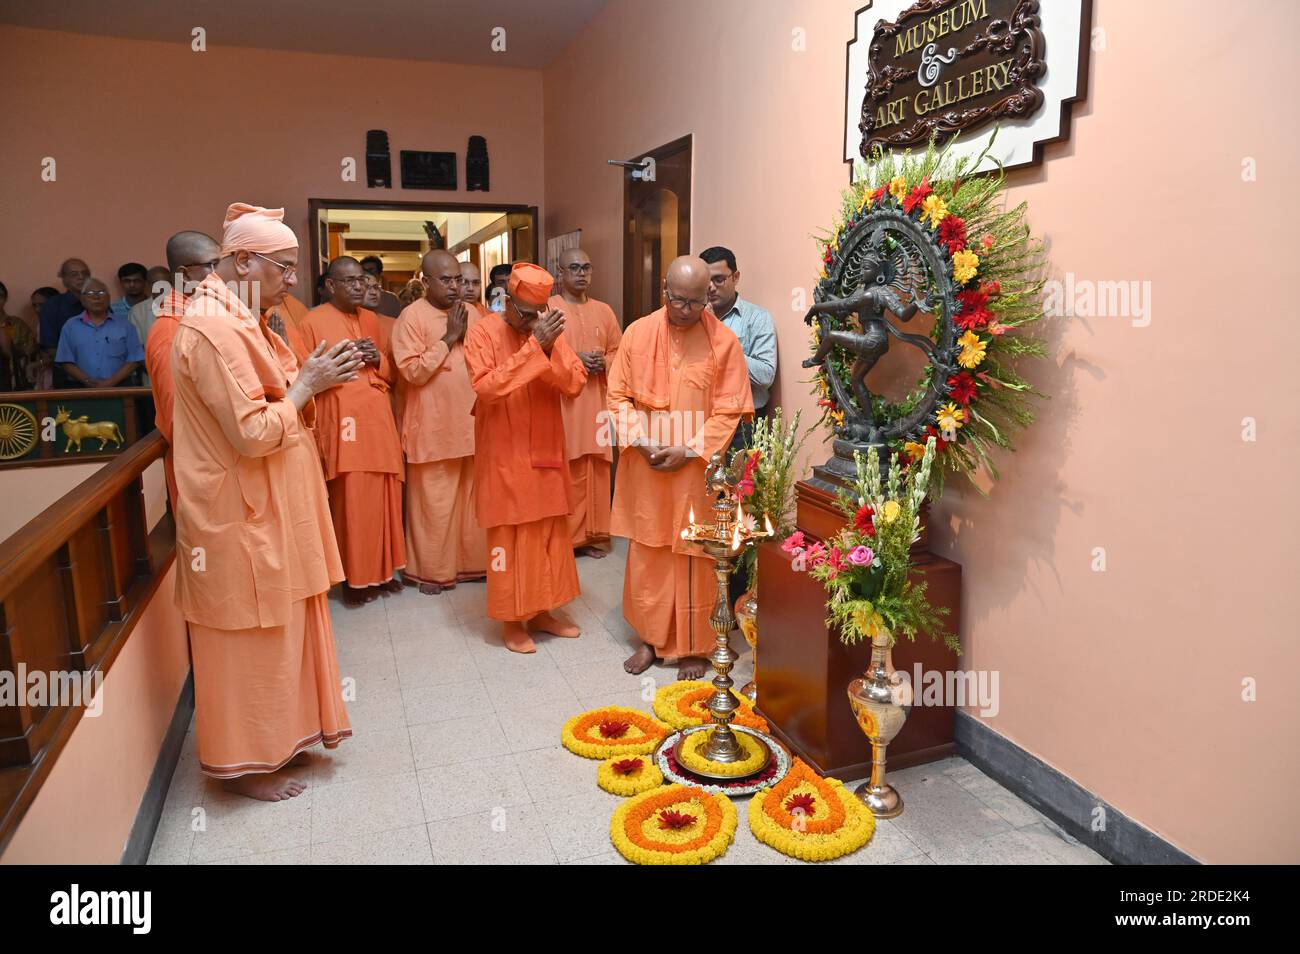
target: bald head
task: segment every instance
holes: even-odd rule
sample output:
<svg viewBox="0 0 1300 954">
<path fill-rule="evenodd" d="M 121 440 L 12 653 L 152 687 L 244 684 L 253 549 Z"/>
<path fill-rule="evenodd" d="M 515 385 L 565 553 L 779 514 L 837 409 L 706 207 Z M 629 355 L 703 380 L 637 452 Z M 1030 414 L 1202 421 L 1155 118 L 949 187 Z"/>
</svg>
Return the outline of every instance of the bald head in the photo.
<svg viewBox="0 0 1300 954">
<path fill-rule="evenodd" d="M 586 301 L 592 277 L 592 266 L 590 258 L 581 248 L 571 248 L 563 251 L 559 259 L 559 276 L 561 292 L 566 300 L 582 303 Z"/>
<path fill-rule="evenodd" d="M 363 303 L 366 290 L 365 282 L 366 274 L 358 260 L 350 256 L 339 256 L 331 261 L 327 267 L 325 284 L 325 289 L 330 303 L 342 311 L 353 315 Z"/>
<path fill-rule="evenodd" d="M 671 323 L 680 326 L 688 326 L 698 323 L 707 304 L 710 277 L 709 266 L 699 258 L 691 256 L 677 257 L 669 266 L 664 283 L 667 312 Z"/>
<path fill-rule="evenodd" d="M 446 250 L 431 250 L 422 258 L 421 269 L 426 285 L 426 299 L 437 308 L 446 310 L 459 298 L 461 282 L 460 262 Z"/>
<path fill-rule="evenodd" d="M 176 233 L 166 243 L 166 253 L 168 268 L 173 273 L 187 267 L 216 261 L 221 258 L 221 246 L 213 237 L 199 231 L 188 230 Z"/>
<path fill-rule="evenodd" d="M 482 284 L 481 273 L 478 267 L 470 262 L 461 262 L 459 266 L 461 279 L 461 291 L 460 296 L 461 300 L 477 304 L 481 304 L 481 294 Z"/>
</svg>

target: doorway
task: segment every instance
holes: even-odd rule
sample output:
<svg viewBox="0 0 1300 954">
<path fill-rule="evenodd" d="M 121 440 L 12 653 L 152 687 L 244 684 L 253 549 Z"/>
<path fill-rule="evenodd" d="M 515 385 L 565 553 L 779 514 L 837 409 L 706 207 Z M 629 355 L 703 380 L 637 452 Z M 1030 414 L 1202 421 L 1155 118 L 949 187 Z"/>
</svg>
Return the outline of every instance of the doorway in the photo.
<svg viewBox="0 0 1300 954">
<path fill-rule="evenodd" d="M 479 266 L 486 290 L 489 270 L 497 264 L 537 261 L 537 206 L 450 203 L 370 202 L 311 198 L 308 207 L 310 241 L 311 284 L 299 293 L 313 307 L 318 279 L 332 259 L 345 254 L 360 259 L 373 255 L 382 261 L 384 287 L 398 297 L 418 272 L 420 260 L 431 248 L 443 247 L 459 259 Z"/>
<path fill-rule="evenodd" d="M 662 288 L 667 269 L 674 258 L 689 253 L 690 243 L 692 137 L 689 135 L 637 156 L 632 162 L 652 157 L 655 162 L 655 181 L 649 182 L 633 177 L 631 169 L 625 172 L 624 228 L 624 326 L 662 307 Z"/>
</svg>

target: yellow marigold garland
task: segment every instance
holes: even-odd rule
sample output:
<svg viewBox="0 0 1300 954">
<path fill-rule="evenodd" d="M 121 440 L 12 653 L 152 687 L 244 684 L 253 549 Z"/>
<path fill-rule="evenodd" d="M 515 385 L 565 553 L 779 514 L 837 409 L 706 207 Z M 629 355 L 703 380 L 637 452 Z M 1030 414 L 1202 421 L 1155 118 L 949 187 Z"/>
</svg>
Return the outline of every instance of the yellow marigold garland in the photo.
<svg viewBox="0 0 1300 954">
<path fill-rule="evenodd" d="M 643 755 L 651 753 L 669 733 L 668 727 L 637 710 L 618 706 L 608 706 L 582 713 L 568 720 L 562 730 L 562 744 L 574 754 L 593 759 L 605 759 L 617 756 Z"/>
<path fill-rule="evenodd" d="M 655 716 L 675 730 L 701 725 L 711 721 L 707 708 L 707 701 L 715 690 L 711 682 L 695 680 L 682 680 L 664 686 L 656 691 L 653 706 Z M 740 704 L 734 715 L 732 723 L 765 732 L 770 731 L 768 723 L 755 712 L 751 703 L 733 689 L 732 694 Z"/>
<path fill-rule="evenodd" d="M 829 861 L 853 852 L 867 844 L 874 834 L 875 817 L 838 779 L 819 777 L 804 761 L 796 759 L 790 771 L 780 783 L 755 795 L 749 803 L 748 816 L 750 829 L 755 838 L 787 856 L 810 862 Z"/>
<path fill-rule="evenodd" d="M 662 786 L 665 780 L 658 767 L 654 765 L 652 759 L 646 756 L 611 758 L 601 762 L 597 771 L 597 783 L 600 788 L 612 794 L 624 797 L 635 796 Z"/>
<path fill-rule="evenodd" d="M 700 789 L 674 784 L 630 797 L 615 809 L 610 824 L 611 840 L 622 856 L 636 864 L 669 865 L 705 864 L 722 855 L 735 836 L 738 817 L 736 809 L 727 796 L 709 794 Z"/>
<path fill-rule="evenodd" d="M 678 752 L 679 765 L 696 773 L 711 776 L 743 777 L 758 772 L 764 763 L 768 753 L 751 735 L 739 732 L 733 734 L 744 752 L 744 757 L 733 763 L 717 762 L 704 757 L 699 749 L 707 742 L 710 732 L 700 731 L 688 736 Z"/>
</svg>

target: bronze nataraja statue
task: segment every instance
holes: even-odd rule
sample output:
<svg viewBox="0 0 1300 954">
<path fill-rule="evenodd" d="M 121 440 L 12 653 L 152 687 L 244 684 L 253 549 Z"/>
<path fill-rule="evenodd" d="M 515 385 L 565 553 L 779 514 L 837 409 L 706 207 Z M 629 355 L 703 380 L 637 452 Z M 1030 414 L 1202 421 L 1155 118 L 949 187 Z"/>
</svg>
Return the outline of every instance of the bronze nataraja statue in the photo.
<svg viewBox="0 0 1300 954">
<path fill-rule="evenodd" d="M 846 381 L 856 399 L 856 409 L 842 392 L 843 384 L 835 373 L 827 375 L 838 404 L 845 409 L 844 439 L 880 444 L 881 434 L 872 409 L 872 395 L 864 380 L 890 346 L 889 335 L 921 349 L 935 366 L 943 364 L 936 344 L 924 335 L 904 333 L 895 327 L 885 315 L 886 310 L 905 323 L 919 311 L 929 311 L 925 299 L 915 299 L 903 306 L 894 287 L 897 279 L 895 263 L 885 249 L 883 232 L 878 230 L 870 239 L 868 250 L 861 260 L 862 273 L 854 291 L 844 298 L 833 298 L 814 304 L 804 317 L 810 326 L 816 317 L 819 324 L 819 346 L 816 352 L 802 363 L 805 368 L 822 365 L 837 346 L 855 355 Z M 846 320 L 856 312 L 861 331 L 828 327 L 827 315 Z"/>
</svg>

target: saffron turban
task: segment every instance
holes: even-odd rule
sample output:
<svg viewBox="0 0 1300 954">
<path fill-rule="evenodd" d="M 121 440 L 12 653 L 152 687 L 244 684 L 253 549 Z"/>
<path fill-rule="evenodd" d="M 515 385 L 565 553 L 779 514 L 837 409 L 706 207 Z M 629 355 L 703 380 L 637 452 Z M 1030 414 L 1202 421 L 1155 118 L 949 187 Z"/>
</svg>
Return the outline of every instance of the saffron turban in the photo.
<svg viewBox="0 0 1300 954">
<path fill-rule="evenodd" d="M 516 263 L 512 267 L 507 286 L 508 293 L 522 302 L 539 307 L 545 306 L 553 288 L 554 279 L 546 269 L 531 263 Z"/>
<path fill-rule="evenodd" d="M 268 209 L 241 203 L 234 203 L 228 207 L 223 225 L 221 255 L 225 257 L 239 251 L 246 251 L 265 254 L 290 248 L 298 248 L 299 243 L 293 231 L 283 223 L 284 209 Z"/>
</svg>

